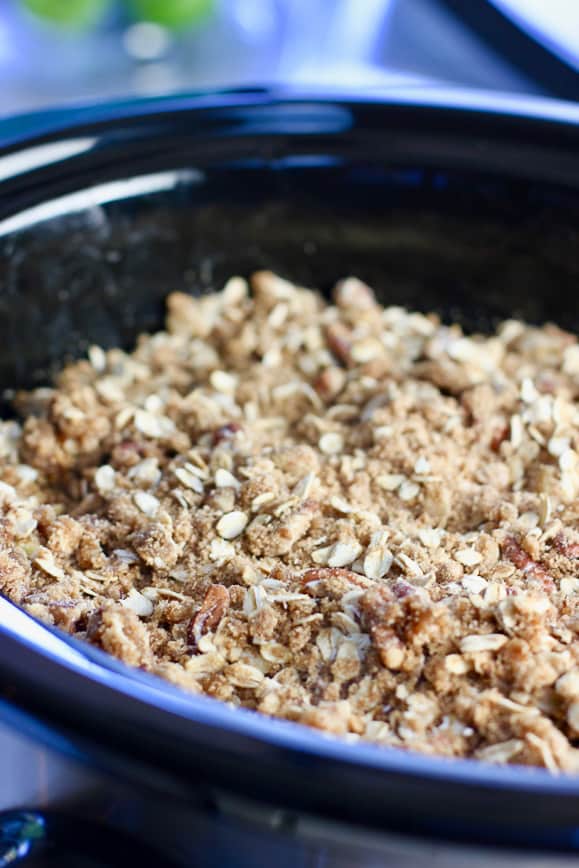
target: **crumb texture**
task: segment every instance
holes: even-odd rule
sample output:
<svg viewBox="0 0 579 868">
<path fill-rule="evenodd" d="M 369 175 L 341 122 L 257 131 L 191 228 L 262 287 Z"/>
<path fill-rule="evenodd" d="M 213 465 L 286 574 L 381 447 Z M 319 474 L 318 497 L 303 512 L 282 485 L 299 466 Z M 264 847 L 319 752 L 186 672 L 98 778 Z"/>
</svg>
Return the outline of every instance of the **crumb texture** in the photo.
<svg viewBox="0 0 579 868">
<path fill-rule="evenodd" d="M 87 359 L 65 367 L 53 386 L 16 397 L 21 421 L 0 422 L 0 591 L 33 615 L 181 688 L 348 738 L 450 757 L 543 766 L 553 771 L 579 771 L 579 410 L 579 347 L 576 337 L 549 325 L 539 328 L 508 320 L 491 336 L 466 336 L 459 327 L 442 325 L 436 317 L 378 305 L 370 288 L 352 277 L 338 283 L 331 303 L 266 271 L 245 280 L 233 277 L 221 292 L 197 299 L 178 293 L 169 296 L 166 331 L 141 337 L 133 353 L 91 347 Z"/>
</svg>

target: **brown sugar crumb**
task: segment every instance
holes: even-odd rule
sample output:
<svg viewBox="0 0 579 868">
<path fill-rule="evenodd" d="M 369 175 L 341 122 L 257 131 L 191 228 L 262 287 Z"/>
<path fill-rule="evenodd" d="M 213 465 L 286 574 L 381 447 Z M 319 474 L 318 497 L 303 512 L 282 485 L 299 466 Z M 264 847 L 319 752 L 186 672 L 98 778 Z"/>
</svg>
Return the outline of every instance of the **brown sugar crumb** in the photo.
<svg viewBox="0 0 579 868">
<path fill-rule="evenodd" d="M 343 736 L 448 757 L 472 757 L 491 763 L 523 763 L 571 773 L 579 767 L 579 345 L 575 337 L 551 326 L 537 328 L 509 320 L 490 336 L 470 336 L 429 316 L 378 304 L 370 288 L 352 277 L 336 285 L 333 304 L 266 271 L 250 281 L 232 277 L 222 292 L 196 299 L 180 293 L 169 296 L 166 331 L 140 337 L 134 353 L 90 347 L 88 359 L 65 367 L 53 387 L 16 398 L 24 420 L 0 422 L 0 591 L 38 617 L 186 690 Z"/>
</svg>

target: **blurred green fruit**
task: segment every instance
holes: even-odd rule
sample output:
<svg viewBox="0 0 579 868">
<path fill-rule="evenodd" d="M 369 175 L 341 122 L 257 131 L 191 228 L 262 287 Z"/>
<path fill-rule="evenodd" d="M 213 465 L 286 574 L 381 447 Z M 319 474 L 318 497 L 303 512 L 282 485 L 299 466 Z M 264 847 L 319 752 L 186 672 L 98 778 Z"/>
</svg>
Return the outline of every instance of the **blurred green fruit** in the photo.
<svg viewBox="0 0 579 868">
<path fill-rule="evenodd" d="M 197 23 L 209 15 L 215 7 L 215 0 L 129 0 L 135 15 L 138 19 L 154 22 L 169 28 L 180 29 Z"/>
<path fill-rule="evenodd" d="M 54 23 L 79 29 L 90 27 L 100 19 L 110 4 L 110 0 L 23 0 L 24 5 L 37 16 Z"/>
</svg>

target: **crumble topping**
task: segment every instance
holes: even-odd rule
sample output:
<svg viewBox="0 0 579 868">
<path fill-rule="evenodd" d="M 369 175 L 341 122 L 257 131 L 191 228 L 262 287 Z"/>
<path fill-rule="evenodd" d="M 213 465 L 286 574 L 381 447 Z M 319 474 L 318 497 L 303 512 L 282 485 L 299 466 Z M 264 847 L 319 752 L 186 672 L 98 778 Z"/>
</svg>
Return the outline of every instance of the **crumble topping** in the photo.
<svg viewBox="0 0 579 868">
<path fill-rule="evenodd" d="M 445 756 L 544 766 L 554 772 L 579 769 L 579 460 L 579 346 L 576 337 L 550 325 L 539 328 L 508 320 L 492 336 L 468 336 L 437 318 L 377 304 L 371 289 L 353 277 L 336 284 L 333 304 L 266 271 L 247 282 L 234 276 L 222 292 L 196 299 L 180 293 L 169 295 L 166 331 L 140 337 L 134 353 L 90 347 L 88 359 L 66 366 L 53 386 L 16 397 L 23 422 L 0 422 L 0 591 L 38 618 L 190 691 L 347 737 Z"/>
</svg>

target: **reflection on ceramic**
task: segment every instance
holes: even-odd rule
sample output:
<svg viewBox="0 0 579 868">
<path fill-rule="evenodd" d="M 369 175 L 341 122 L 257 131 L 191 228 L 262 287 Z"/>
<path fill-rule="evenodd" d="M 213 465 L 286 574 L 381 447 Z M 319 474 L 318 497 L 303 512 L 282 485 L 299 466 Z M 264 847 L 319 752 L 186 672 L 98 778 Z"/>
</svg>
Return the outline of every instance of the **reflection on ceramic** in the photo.
<svg viewBox="0 0 579 868">
<path fill-rule="evenodd" d="M 77 799 L 91 791 L 94 784 L 93 776 L 79 764 L 65 758 L 58 754 L 48 750 L 42 745 L 20 734 L 12 727 L 0 723 L 0 811 L 31 806 L 42 808 L 64 801 Z"/>
<path fill-rule="evenodd" d="M 119 200 L 126 200 L 134 197 L 148 195 L 172 189 L 181 183 L 195 183 L 203 179 L 202 173 L 191 170 L 180 170 L 139 176 L 120 181 L 109 182 L 91 187 L 85 190 L 52 200 L 22 211 L 18 214 L 0 221 L 0 237 L 22 229 L 32 224 L 38 224 L 63 215 L 76 213 Z M 0 181 L 2 178 L 2 162 L 0 158 Z M 58 159 L 62 159 L 62 154 L 57 150 Z M 28 162 L 26 169 L 33 168 Z M 46 165 L 50 161 L 46 155 Z M 43 163 L 36 163 L 35 168 Z"/>
</svg>

